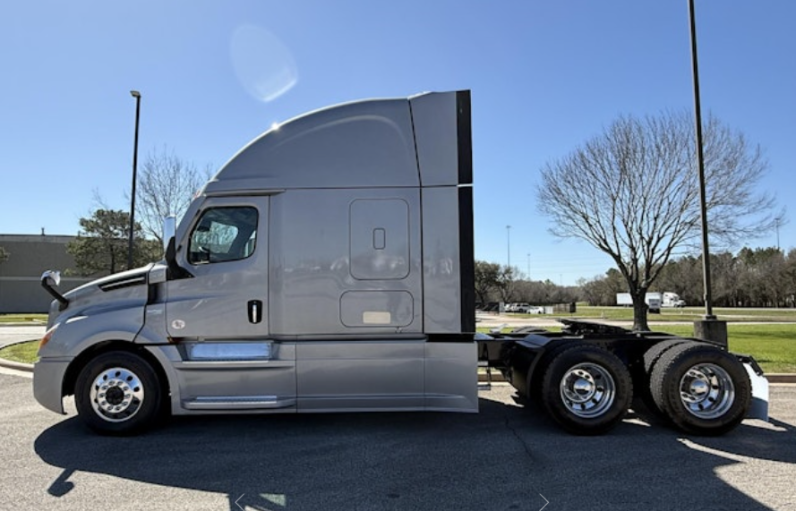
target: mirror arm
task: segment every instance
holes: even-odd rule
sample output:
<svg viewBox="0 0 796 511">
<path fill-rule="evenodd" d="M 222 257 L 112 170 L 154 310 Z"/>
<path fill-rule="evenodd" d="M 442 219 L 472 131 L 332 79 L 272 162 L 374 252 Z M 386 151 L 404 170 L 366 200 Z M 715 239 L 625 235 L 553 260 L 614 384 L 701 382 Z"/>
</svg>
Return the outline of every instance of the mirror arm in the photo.
<svg viewBox="0 0 796 511">
<path fill-rule="evenodd" d="M 44 272 L 41 278 L 41 284 L 44 289 L 60 303 L 59 310 L 62 311 L 68 307 L 69 303 L 68 299 L 67 299 L 54 288 L 51 282 L 57 286 L 60 279 L 60 273 L 49 270 Z"/>
<path fill-rule="evenodd" d="M 176 237 L 171 237 L 168 242 L 166 250 L 165 257 L 168 268 L 169 280 L 175 280 L 194 277 L 191 273 L 178 265 L 176 259 Z"/>
</svg>

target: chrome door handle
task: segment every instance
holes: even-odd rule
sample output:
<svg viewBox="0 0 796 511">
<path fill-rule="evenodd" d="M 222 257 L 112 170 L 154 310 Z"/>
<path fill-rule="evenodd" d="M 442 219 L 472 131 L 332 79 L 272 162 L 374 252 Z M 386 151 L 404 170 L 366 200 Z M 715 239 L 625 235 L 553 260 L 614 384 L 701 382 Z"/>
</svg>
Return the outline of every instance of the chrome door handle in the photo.
<svg viewBox="0 0 796 511">
<path fill-rule="evenodd" d="M 263 304 L 261 300 L 250 300 L 248 303 L 248 316 L 250 323 L 257 324 L 262 321 L 262 314 Z"/>
</svg>

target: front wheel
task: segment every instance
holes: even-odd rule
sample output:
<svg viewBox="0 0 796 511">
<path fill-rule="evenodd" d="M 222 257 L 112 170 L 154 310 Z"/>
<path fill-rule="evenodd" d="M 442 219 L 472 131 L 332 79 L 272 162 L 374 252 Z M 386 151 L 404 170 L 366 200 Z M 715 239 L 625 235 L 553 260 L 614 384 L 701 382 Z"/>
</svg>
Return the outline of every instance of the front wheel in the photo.
<svg viewBox="0 0 796 511">
<path fill-rule="evenodd" d="M 162 391 L 159 379 L 150 364 L 137 354 L 124 351 L 115 351 L 102 354 L 89 362 L 79 374 L 75 387 L 75 400 L 78 413 L 89 428 L 101 434 L 125 435 L 138 433 L 153 425 L 159 415 L 162 399 Z"/>
<path fill-rule="evenodd" d="M 678 346 L 666 352 L 654 366 L 650 379 L 650 391 L 657 406 L 679 428 L 688 433 L 704 435 L 720 435 L 736 427 L 744 419 L 751 400 L 751 383 L 744 367 L 734 356 L 713 346 L 689 343 Z"/>
<path fill-rule="evenodd" d="M 580 345 L 564 350 L 552 359 L 542 379 L 542 402 L 549 415 L 566 430 L 574 434 L 591 435 L 604 433 L 618 424 L 626 414 L 632 397 L 632 381 L 629 372 L 622 362 L 613 354 L 596 346 Z"/>
</svg>

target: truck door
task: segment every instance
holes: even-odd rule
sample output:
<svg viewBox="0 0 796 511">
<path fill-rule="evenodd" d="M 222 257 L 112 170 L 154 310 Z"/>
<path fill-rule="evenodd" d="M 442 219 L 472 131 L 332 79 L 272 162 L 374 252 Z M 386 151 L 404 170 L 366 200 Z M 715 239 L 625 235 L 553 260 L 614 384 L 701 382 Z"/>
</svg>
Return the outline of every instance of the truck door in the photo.
<svg viewBox="0 0 796 511">
<path fill-rule="evenodd" d="M 269 330 L 267 298 L 268 294 L 268 197 L 250 197 L 243 200 L 228 198 L 211 198 L 207 200 L 184 237 L 178 244 L 177 263 L 193 276 L 169 281 L 167 287 L 167 331 L 172 338 L 231 340 L 255 339 L 267 337 Z"/>
<path fill-rule="evenodd" d="M 240 198 L 208 198 L 179 243 L 176 255 L 177 264 L 192 275 L 168 281 L 166 287 L 166 329 L 171 339 L 182 346 L 184 361 L 176 365 L 183 408 L 191 410 L 218 410 L 287 409 L 295 406 L 295 345 L 275 342 L 270 338 L 268 292 L 268 212 L 269 199 L 266 195 Z"/>
</svg>

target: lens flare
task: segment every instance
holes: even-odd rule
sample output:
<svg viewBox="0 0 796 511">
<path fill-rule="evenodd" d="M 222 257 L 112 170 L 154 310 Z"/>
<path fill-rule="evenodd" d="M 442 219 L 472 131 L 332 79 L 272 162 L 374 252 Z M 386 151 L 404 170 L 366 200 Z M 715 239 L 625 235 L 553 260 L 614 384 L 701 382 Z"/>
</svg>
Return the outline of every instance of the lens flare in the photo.
<svg viewBox="0 0 796 511">
<path fill-rule="evenodd" d="M 239 81 L 249 94 L 260 101 L 269 102 L 278 98 L 290 90 L 298 81 L 297 67 L 291 52 L 280 39 L 270 32 L 260 27 L 249 25 L 243 25 L 235 30 L 232 36 L 230 48 L 232 64 Z"/>
</svg>

